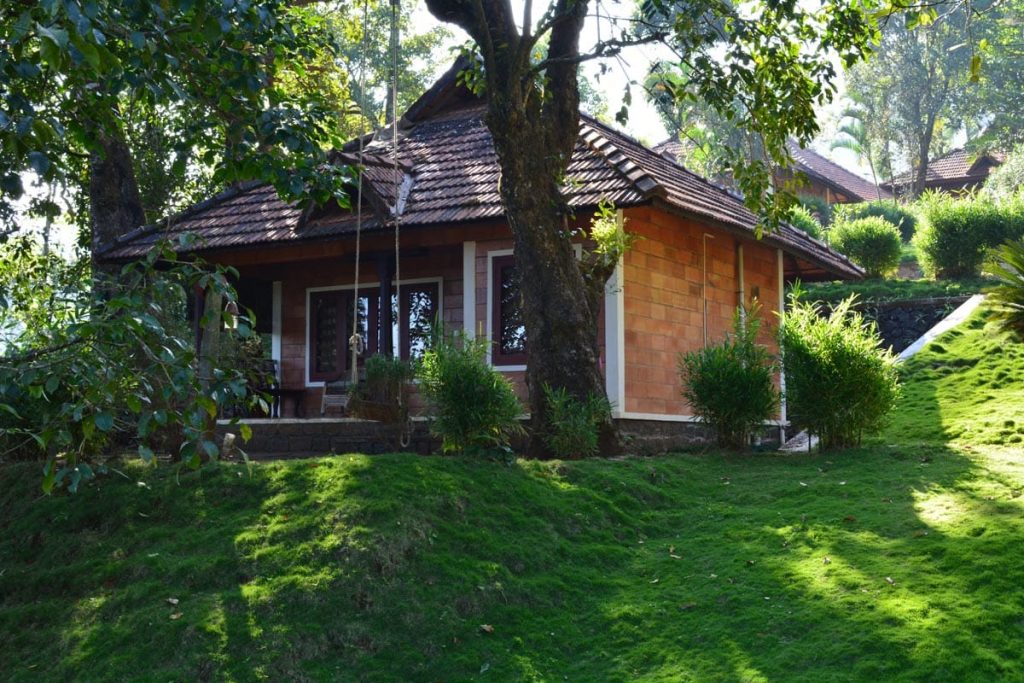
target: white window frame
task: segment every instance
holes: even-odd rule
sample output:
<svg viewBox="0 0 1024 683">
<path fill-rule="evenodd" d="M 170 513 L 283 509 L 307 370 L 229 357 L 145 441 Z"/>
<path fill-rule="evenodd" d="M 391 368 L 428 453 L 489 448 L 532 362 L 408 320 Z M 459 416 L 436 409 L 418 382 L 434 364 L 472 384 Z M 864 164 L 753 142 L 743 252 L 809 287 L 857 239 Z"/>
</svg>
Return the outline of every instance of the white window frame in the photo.
<svg viewBox="0 0 1024 683">
<path fill-rule="evenodd" d="M 527 364 L 516 364 L 494 365 L 492 357 L 493 341 L 493 303 L 494 299 L 493 284 L 493 259 L 514 255 L 514 249 L 496 249 L 487 252 L 487 278 L 486 331 L 487 349 L 486 358 L 488 363 L 498 371 L 507 372 L 526 371 Z M 572 245 L 577 259 L 582 258 L 582 245 L 577 243 Z"/>
<path fill-rule="evenodd" d="M 325 383 L 321 381 L 311 381 L 309 375 L 309 360 L 311 356 L 311 328 L 312 324 L 311 309 L 311 295 L 314 293 L 334 291 L 349 291 L 357 289 L 355 284 L 309 287 L 305 291 L 305 338 L 303 362 L 305 388 L 312 388 L 323 387 Z M 443 318 L 444 308 L 444 277 L 436 277 L 403 279 L 398 283 L 392 282 L 393 286 L 398 285 L 403 286 L 425 284 L 436 284 L 438 289 L 438 299 L 436 310 Z M 360 282 L 358 288 L 379 291 L 380 281 L 374 282 Z M 393 351 L 396 357 L 401 352 L 396 347 Z"/>
</svg>

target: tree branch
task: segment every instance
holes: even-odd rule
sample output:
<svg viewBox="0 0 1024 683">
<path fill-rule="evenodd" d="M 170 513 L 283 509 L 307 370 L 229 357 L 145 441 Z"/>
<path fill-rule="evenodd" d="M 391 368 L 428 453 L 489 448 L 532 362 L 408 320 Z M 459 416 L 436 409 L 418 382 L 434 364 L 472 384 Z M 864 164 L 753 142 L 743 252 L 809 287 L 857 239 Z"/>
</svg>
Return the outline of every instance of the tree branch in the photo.
<svg viewBox="0 0 1024 683">
<path fill-rule="evenodd" d="M 536 75 L 556 64 L 568 64 L 577 65 L 598 58 L 615 56 L 627 47 L 649 44 L 656 42 L 663 42 L 668 36 L 668 32 L 659 32 L 635 38 L 627 38 L 611 39 L 598 43 L 593 51 L 572 56 L 546 58 L 533 67 L 530 72 L 531 76 Z"/>
</svg>

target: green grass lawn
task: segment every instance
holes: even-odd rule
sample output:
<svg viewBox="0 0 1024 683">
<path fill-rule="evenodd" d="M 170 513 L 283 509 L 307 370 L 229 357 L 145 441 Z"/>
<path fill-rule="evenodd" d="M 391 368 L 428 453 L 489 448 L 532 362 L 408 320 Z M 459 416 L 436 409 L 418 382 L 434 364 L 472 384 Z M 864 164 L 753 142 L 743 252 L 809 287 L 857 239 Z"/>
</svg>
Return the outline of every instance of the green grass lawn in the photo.
<svg viewBox="0 0 1024 683">
<path fill-rule="evenodd" d="M 436 457 L 355 455 L 245 466 L 224 465 L 176 479 L 168 466 L 149 471 L 133 464 L 72 496 L 40 497 L 38 466 L 0 467 L 0 677 L 5 680 L 274 681 L 308 680 L 439 681 L 1001 681 L 1024 680 L 1024 449 L 1013 439 L 1024 420 L 1021 390 L 1024 356 L 977 318 L 906 367 L 906 395 L 889 430 L 864 448 L 823 455 L 685 455 L 611 461 L 501 463 Z"/>
</svg>

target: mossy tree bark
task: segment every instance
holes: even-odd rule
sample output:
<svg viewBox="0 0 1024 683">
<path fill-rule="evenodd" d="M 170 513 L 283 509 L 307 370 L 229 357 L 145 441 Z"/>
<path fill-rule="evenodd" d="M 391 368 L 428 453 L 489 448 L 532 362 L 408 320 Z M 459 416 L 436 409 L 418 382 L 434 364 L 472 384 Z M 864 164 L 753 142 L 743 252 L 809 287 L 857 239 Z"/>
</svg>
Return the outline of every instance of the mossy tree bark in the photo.
<svg viewBox="0 0 1024 683">
<path fill-rule="evenodd" d="M 427 0 L 428 8 L 437 18 L 463 27 L 480 46 L 485 68 L 486 123 L 492 135 L 501 170 L 500 195 L 514 238 L 514 251 L 523 301 L 523 318 L 529 344 L 528 377 L 532 431 L 529 454 L 535 457 L 558 456 L 549 452 L 541 437 L 551 424 L 543 387 L 562 388 L 581 400 L 606 391 L 599 366 L 598 319 L 604 287 L 614 268 L 578 261 L 573 251 L 569 226 L 571 215 L 561 188 L 579 133 L 579 36 L 588 6 L 587 0 L 556 0 L 545 22 L 550 28 L 546 58 L 538 65 L 530 60 L 539 35 L 548 32 L 546 27 L 531 35 L 529 17 L 524 21 L 525 31 L 519 32 L 509 2 L 502 0 Z M 601 426 L 601 454 L 617 452 L 619 444 L 611 419 Z"/>
</svg>

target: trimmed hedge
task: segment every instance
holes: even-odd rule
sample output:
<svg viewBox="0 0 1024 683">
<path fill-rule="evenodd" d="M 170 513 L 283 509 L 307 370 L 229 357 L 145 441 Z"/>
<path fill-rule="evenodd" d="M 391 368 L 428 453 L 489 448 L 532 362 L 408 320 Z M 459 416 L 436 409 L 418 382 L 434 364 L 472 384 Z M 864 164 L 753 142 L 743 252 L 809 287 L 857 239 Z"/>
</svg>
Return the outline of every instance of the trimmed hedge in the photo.
<svg viewBox="0 0 1024 683">
<path fill-rule="evenodd" d="M 823 227 L 819 221 L 802 205 L 797 205 L 791 208 L 788 222 L 793 226 L 803 231 L 812 237 L 818 239 L 822 239 Z"/>
<path fill-rule="evenodd" d="M 881 277 L 898 269 L 901 256 L 901 242 L 900 235 L 896 227 L 884 219 L 876 216 L 872 216 L 852 221 L 836 223 L 828 233 L 831 246 L 847 256 L 866 270 L 869 277 Z"/>
<path fill-rule="evenodd" d="M 944 278 L 963 278 L 976 277 L 980 272 L 987 250 L 1010 240 L 1020 239 L 1024 234 L 1024 195 L 1019 194 L 1000 202 L 986 196 L 958 198 L 942 193 L 929 193 L 922 197 L 920 204 L 924 221 L 914 240 L 922 267 L 929 276 Z"/>
<path fill-rule="evenodd" d="M 907 207 L 891 201 L 873 201 L 861 203 L 841 205 L 834 208 L 834 222 L 848 222 L 872 216 L 882 218 L 897 227 L 903 242 L 910 242 L 916 231 L 918 222 L 915 213 Z"/>
</svg>

